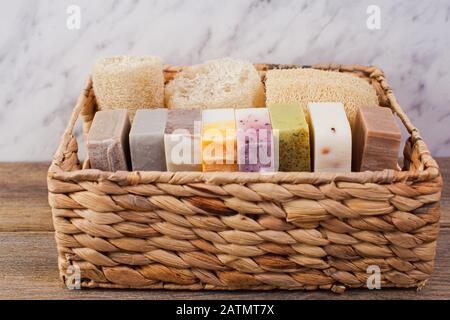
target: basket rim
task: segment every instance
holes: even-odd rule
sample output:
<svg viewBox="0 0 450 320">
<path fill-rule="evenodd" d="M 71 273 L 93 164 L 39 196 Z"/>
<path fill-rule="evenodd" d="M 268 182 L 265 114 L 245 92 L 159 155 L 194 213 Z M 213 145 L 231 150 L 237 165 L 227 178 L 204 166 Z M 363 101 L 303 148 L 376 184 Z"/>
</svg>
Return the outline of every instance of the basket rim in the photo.
<svg viewBox="0 0 450 320">
<path fill-rule="evenodd" d="M 96 112 L 92 109 L 95 102 L 95 95 L 93 90 L 92 75 L 88 79 L 86 85 L 79 97 L 70 119 L 69 123 L 63 135 L 48 172 L 48 178 L 63 181 L 91 181 L 108 180 L 122 184 L 135 185 L 143 183 L 158 183 L 183 184 L 204 182 L 218 184 L 239 183 L 280 183 L 311 184 L 316 185 L 333 182 L 376 183 L 390 183 L 410 181 L 415 182 L 435 180 L 441 176 L 438 164 L 433 158 L 418 129 L 414 126 L 397 101 L 393 92 L 386 80 L 383 71 L 375 66 L 327 64 L 306 65 L 255 64 L 256 69 L 263 73 L 272 69 L 310 68 L 340 72 L 360 73 L 379 84 L 385 95 L 394 116 L 398 117 L 410 135 L 407 140 L 405 148 L 416 148 L 419 153 L 418 159 L 412 159 L 420 162 L 414 170 L 404 171 L 389 170 L 358 172 L 336 173 L 298 172 L 280 172 L 269 174 L 265 173 L 221 172 L 165 172 L 131 171 L 108 172 L 99 170 L 82 168 L 78 159 L 78 144 L 73 132 L 76 123 L 81 115 L 86 119 L 90 112 Z M 169 80 L 184 67 L 180 66 L 164 65 L 164 74 Z"/>
</svg>

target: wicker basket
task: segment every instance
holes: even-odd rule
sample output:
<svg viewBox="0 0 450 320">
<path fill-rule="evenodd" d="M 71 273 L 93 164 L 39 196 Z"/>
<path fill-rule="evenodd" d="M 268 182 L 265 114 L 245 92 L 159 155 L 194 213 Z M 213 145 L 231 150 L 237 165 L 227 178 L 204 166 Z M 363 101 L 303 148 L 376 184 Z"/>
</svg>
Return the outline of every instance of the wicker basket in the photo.
<svg viewBox="0 0 450 320">
<path fill-rule="evenodd" d="M 405 146 L 403 171 L 386 170 L 381 172 L 347 173 L 277 173 L 273 175 L 261 175 L 257 173 L 145 172 L 106 172 L 90 169 L 88 160 L 81 165 L 77 156 L 78 146 L 72 131 L 81 113 L 84 125 L 84 135 L 88 132 L 96 110 L 96 103 L 91 79 L 79 99 L 48 173 L 49 202 L 52 208 L 61 279 L 67 283 L 71 282 L 74 265 L 81 271 L 81 287 L 163 289 L 222 289 L 226 290 L 245 289 L 259 290 L 280 289 L 330 289 L 338 293 L 348 288 L 366 287 L 371 273 L 366 269 L 373 264 L 381 269 L 381 287 L 422 287 L 432 273 L 439 226 L 442 181 L 438 166 L 419 134 L 397 102 L 381 71 L 375 67 L 332 65 L 316 65 L 307 67 L 355 74 L 368 80 L 377 91 L 381 105 L 392 109 L 410 134 Z M 266 71 L 273 68 L 294 68 L 300 66 L 256 65 L 263 78 Z M 182 67 L 165 67 L 166 80 L 170 81 Z"/>
</svg>

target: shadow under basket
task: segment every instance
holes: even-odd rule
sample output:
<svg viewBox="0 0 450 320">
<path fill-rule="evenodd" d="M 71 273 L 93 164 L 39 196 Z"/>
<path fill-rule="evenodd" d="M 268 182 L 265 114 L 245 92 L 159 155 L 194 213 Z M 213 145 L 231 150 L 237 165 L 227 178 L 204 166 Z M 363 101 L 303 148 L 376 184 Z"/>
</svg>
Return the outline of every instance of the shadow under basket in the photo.
<svg viewBox="0 0 450 320">
<path fill-rule="evenodd" d="M 105 172 L 89 169 L 89 160 L 81 164 L 78 158 L 78 145 L 72 129 L 81 115 L 85 137 L 88 132 L 97 108 L 91 78 L 81 94 L 48 173 L 49 202 L 52 208 L 61 279 L 68 285 L 80 278 L 81 287 L 201 290 L 263 290 L 278 289 L 305 290 L 326 289 L 341 293 L 347 288 L 366 287 L 374 266 L 381 271 L 381 287 L 422 287 L 432 274 L 439 226 L 442 180 L 438 166 L 420 135 L 397 102 L 380 68 L 353 65 L 316 65 L 307 67 L 355 74 L 371 83 L 378 94 L 380 105 L 391 109 L 410 134 L 404 150 L 403 171 L 386 170 L 378 172 L 346 173 L 279 173 L 268 175 L 255 173 L 149 172 Z M 301 66 L 258 64 L 257 68 L 264 80 L 266 70 L 277 68 L 301 68 Z M 164 71 L 167 83 L 182 67 L 166 66 Z"/>
</svg>

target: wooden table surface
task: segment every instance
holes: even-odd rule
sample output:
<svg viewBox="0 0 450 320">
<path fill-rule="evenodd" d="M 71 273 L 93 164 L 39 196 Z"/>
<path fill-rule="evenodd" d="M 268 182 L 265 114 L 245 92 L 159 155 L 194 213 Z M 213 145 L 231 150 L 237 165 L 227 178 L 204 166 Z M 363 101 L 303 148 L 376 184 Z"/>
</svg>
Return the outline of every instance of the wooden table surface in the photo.
<svg viewBox="0 0 450 320">
<path fill-rule="evenodd" d="M 372 299 L 450 299 L 450 187 L 445 183 L 441 203 L 441 228 L 438 244 L 434 275 L 425 288 L 418 292 L 414 289 L 364 290 L 350 290 L 341 295 L 325 291 L 304 292 L 292 291 L 244 292 L 224 292 L 218 291 L 196 292 L 109 290 L 80 290 L 70 291 L 63 286 L 58 277 L 56 247 L 52 225 L 51 212 L 47 200 L 46 176 L 48 163 L 0 163 L 0 299 Z M 439 162 L 444 176 L 444 181 L 450 181 L 450 158 L 440 158 Z"/>
</svg>

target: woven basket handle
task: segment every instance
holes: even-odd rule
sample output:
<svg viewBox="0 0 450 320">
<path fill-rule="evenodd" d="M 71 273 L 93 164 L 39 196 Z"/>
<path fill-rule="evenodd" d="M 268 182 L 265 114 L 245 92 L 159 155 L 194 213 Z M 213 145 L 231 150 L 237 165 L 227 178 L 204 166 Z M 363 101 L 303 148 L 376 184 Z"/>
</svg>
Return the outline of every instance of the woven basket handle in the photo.
<svg viewBox="0 0 450 320">
<path fill-rule="evenodd" d="M 95 113 L 95 108 L 96 106 L 92 83 L 92 77 L 90 76 L 87 81 L 85 87 L 79 96 L 69 122 L 63 134 L 61 141 L 55 154 L 49 171 L 57 172 L 60 171 L 71 171 L 81 169 L 80 163 L 78 157 L 78 144 L 76 138 L 73 134 L 73 131 L 80 114 L 84 117 L 83 126 L 83 132 L 85 133 L 89 131 L 88 127 L 91 123 Z"/>
<path fill-rule="evenodd" d="M 317 69 L 345 72 L 360 73 L 372 80 L 372 84 L 379 88 L 378 93 L 382 95 L 381 100 L 382 104 L 386 105 L 398 116 L 410 135 L 406 144 L 404 152 L 405 168 L 410 171 L 414 171 L 421 177 L 418 179 L 432 179 L 440 176 L 438 163 L 433 159 L 427 146 L 420 135 L 419 131 L 412 123 L 399 104 L 391 88 L 385 78 L 384 73 L 381 69 L 375 66 L 348 65 L 330 64 L 317 64 L 310 67 Z"/>
<path fill-rule="evenodd" d="M 368 69 L 369 73 L 368 76 L 372 79 L 376 80 L 380 85 L 385 95 L 386 100 L 388 100 L 392 111 L 398 116 L 409 133 L 410 135 L 405 147 L 404 154 L 405 168 L 410 171 L 421 172 L 424 179 L 432 179 L 440 176 L 438 163 L 433 159 L 429 150 L 422 138 L 418 129 L 412 123 L 409 118 L 399 104 L 392 90 L 386 80 L 383 71 L 376 67 L 369 67 L 373 70 Z"/>
</svg>

